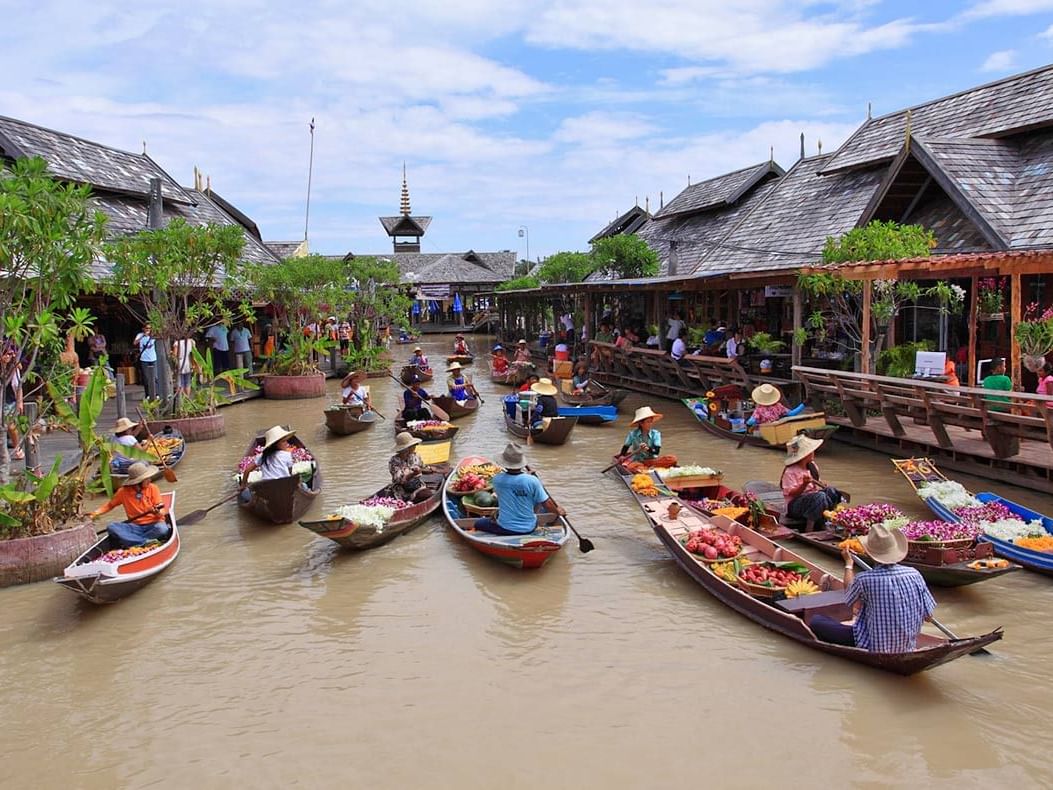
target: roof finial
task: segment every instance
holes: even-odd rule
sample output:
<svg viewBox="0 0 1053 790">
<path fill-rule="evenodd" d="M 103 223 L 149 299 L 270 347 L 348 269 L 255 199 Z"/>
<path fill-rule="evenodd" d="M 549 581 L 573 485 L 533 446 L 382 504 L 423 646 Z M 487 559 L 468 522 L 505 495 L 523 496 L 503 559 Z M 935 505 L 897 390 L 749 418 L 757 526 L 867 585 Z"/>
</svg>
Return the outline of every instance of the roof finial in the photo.
<svg viewBox="0 0 1053 790">
<path fill-rule="evenodd" d="M 634 207 L 638 208 L 639 206 L 638 195 L 634 196 Z"/>
<path fill-rule="evenodd" d="M 401 195 L 400 209 L 403 216 L 410 216 L 411 212 L 410 200 L 406 174 L 406 165 L 404 161 L 403 166 L 403 173 Z"/>
<path fill-rule="evenodd" d="M 649 213 L 649 195 L 645 197 L 645 212 Z"/>
<path fill-rule="evenodd" d="M 660 191 L 660 210 L 665 207 L 664 206 L 664 191 Z"/>
<path fill-rule="evenodd" d="M 818 148 L 818 154 L 822 156 L 822 143 L 821 138 L 818 138 L 817 142 Z"/>
<path fill-rule="evenodd" d="M 687 177 L 687 184 L 689 188 L 691 185 L 691 179 L 690 172 Z"/>
<path fill-rule="evenodd" d="M 867 107 L 867 120 L 871 120 L 872 118 L 872 102 L 868 100 Z"/>
<path fill-rule="evenodd" d="M 906 114 L 905 131 L 905 148 L 908 152 L 910 149 L 911 133 L 912 117 L 911 110 L 907 110 Z"/>
<path fill-rule="evenodd" d="M 147 151 L 147 144 L 145 140 L 143 140 L 142 143 L 142 151 L 143 155 L 146 155 Z"/>
<path fill-rule="evenodd" d="M 804 132 L 801 132 L 800 137 L 800 159 L 805 158 L 805 136 Z"/>
</svg>

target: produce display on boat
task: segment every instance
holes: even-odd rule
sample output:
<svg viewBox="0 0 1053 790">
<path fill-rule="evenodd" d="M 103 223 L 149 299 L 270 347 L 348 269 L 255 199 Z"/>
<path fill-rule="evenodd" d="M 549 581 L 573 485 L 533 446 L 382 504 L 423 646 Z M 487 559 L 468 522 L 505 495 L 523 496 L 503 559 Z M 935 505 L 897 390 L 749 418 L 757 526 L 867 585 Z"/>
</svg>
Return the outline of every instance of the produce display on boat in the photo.
<svg viewBox="0 0 1053 790">
<path fill-rule="evenodd" d="M 675 466 L 666 468 L 660 467 L 656 468 L 656 472 L 662 480 L 667 480 L 685 477 L 710 478 L 721 478 L 723 473 L 708 466 L 688 465 L 690 466 Z"/>
<path fill-rule="evenodd" d="M 963 522 L 977 528 L 985 535 L 1011 543 L 1028 538 L 1040 538 L 1048 535 L 1043 522 L 1039 519 L 1025 521 L 1011 512 L 1008 507 L 998 502 L 982 502 L 956 481 L 942 481 L 920 485 L 917 489 L 918 495 L 923 499 L 933 498 Z"/>
<path fill-rule="evenodd" d="M 829 528 L 836 533 L 847 536 L 863 535 L 867 533 L 872 526 L 903 515 L 895 506 L 885 503 L 871 503 L 862 505 L 848 506 L 842 504 L 832 511 L 828 511 L 824 514 Z"/>
<path fill-rule="evenodd" d="M 129 548 L 109 550 L 98 558 L 95 562 L 116 563 L 134 557 L 143 555 L 153 551 L 161 545 L 160 541 L 152 541 L 146 544 Z"/>
<path fill-rule="evenodd" d="M 681 541 L 689 552 L 709 560 L 726 559 L 733 559 L 741 553 L 742 545 L 742 540 L 737 536 L 713 529 L 698 529 L 688 533 Z"/>
<path fill-rule="evenodd" d="M 654 479 L 650 473 L 637 473 L 631 478 L 630 485 L 634 492 L 643 496 L 658 496 L 660 492 L 655 483 Z"/>
<path fill-rule="evenodd" d="M 471 493 L 489 488 L 491 479 L 501 471 L 501 467 L 493 464 L 480 464 L 463 466 L 458 469 L 450 484 L 450 490 L 455 493 Z"/>
<path fill-rule="evenodd" d="M 678 457 L 674 455 L 663 455 L 652 459 L 648 459 L 644 461 L 631 461 L 620 464 L 622 468 L 629 472 L 634 473 L 646 472 L 653 469 L 677 467 Z"/>
<path fill-rule="evenodd" d="M 426 433 L 444 433 L 454 426 L 453 423 L 447 421 L 430 419 L 431 420 L 409 421 L 406 424 L 409 429 Z"/>
<path fill-rule="evenodd" d="M 145 442 L 144 451 L 155 459 L 163 460 L 167 463 L 171 461 L 185 446 L 185 440 L 181 437 L 175 437 L 155 436 L 153 440 L 148 440 Z"/>
</svg>

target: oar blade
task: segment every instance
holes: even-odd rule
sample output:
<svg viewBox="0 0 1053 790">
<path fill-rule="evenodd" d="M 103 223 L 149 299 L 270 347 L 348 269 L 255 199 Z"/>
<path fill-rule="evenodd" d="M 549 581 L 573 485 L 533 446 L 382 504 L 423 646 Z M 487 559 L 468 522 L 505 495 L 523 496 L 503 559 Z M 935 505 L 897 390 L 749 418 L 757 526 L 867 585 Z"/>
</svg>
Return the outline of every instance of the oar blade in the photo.
<svg viewBox="0 0 1053 790">
<path fill-rule="evenodd" d="M 179 519 L 180 526 L 188 526 L 199 522 L 207 515 L 208 511 L 207 509 L 199 509 L 192 512 L 185 516 L 181 516 Z"/>
</svg>

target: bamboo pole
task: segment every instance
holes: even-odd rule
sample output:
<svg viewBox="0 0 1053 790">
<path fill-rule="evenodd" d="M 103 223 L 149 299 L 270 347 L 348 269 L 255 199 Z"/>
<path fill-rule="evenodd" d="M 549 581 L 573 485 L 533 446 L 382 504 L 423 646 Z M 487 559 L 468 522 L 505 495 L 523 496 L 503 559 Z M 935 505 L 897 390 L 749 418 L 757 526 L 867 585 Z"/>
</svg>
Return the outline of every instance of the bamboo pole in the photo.
<svg viewBox="0 0 1053 790">
<path fill-rule="evenodd" d="M 871 374 L 871 322 L 872 280 L 868 279 L 863 282 L 862 301 L 862 317 L 861 366 L 861 372 L 865 374 Z"/>
<path fill-rule="evenodd" d="M 1010 365 L 1011 369 L 1011 376 L 1014 390 L 1019 390 L 1021 386 L 1021 357 L 1020 348 L 1016 339 L 1016 328 L 1022 317 L 1022 302 L 1021 293 L 1022 283 L 1020 274 L 1015 272 L 1010 275 L 1011 279 L 1010 310 L 1011 335 L 1010 339 L 1011 351 Z"/>
<path fill-rule="evenodd" d="M 968 386 L 977 387 L 977 333 L 979 324 L 978 319 L 978 298 L 979 278 L 975 274 L 970 281 L 970 292 L 969 323 L 968 330 L 969 334 L 968 349 Z"/>
</svg>

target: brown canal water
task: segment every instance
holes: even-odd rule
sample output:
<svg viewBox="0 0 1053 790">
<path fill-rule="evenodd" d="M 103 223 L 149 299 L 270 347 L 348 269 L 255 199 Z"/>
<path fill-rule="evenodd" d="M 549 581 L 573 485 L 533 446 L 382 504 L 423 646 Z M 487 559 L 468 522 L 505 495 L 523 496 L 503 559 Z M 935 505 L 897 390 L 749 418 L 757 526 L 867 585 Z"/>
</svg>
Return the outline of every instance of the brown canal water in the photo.
<svg viewBox="0 0 1053 790">
<path fill-rule="evenodd" d="M 1053 779 L 1044 739 L 1053 718 L 1050 670 L 1053 581 L 1024 571 L 958 591 L 936 590 L 939 619 L 963 635 L 1004 624 L 1007 635 L 988 658 L 969 657 L 908 680 L 824 656 L 765 630 L 716 602 L 674 565 L 617 479 L 598 475 L 624 438 L 631 410 L 648 400 L 631 394 L 615 427 L 578 426 L 565 447 L 534 447 L 528 459 L 597 550 L 582 556 L 573 542 L 541 572 L 513 571 L 455 541 L 438 516 L 384 548 L 350 554 L 297 526 L 264 526 L 229 504 L 185 531 L 179 561 L 153 584 L 115 606 L 95 608 L 49 582 L 0 591 L 0 746 L 2 785 L 13 787 L 329 786 L 350 781 L 360 787 L 669 787 L 687 782 L 714 787 L 752 787 L 825 780 L 828 785 L 1051 786 Z M 253 431 L 281 422 L 291 424 L 320 459 L 326 486 L 311 514 L 324 514 L 383 486 L 393 435 L 389 421 L 353 437 L 327 437 L 320 401 L 256 401 L 226 409 L 227 438 L 191 445 L 178 473 L 178 507 L 183 513 L 213 503 L 231 488 L 230 475 Z M 680 403 L 656 401 L 666 453 L 722 468 L 730 485 L 778 477 L 780 453 L 734 446 L 703 434 Z M 884 456 L 831 442 L 820 454 L 824 477 L 855 493 L 854 501 L 891 500 L 919 518 L 929 515 Z M 464 420 L 453 450 L 494 454 L 506 443 L 498 392 L 479 363 L 474 370 L 487 404 Z M 371 380 L 377 406 L 392 418 L 400 391 L 391 380 Z M 1051 511 L 1051 499 L 1009 488 L 1010 497 Z M 453 344 L 445 336 L 424 344 L 436 360 Z M 962 479 L 972 489 L 990 488 L 980 480 Z"/>
</svg>

